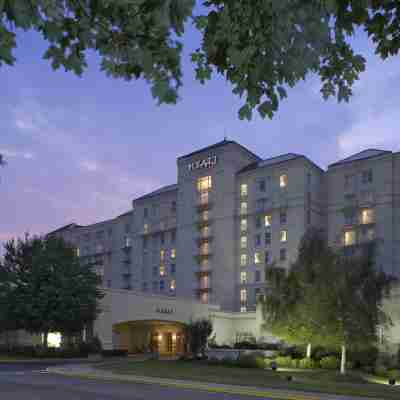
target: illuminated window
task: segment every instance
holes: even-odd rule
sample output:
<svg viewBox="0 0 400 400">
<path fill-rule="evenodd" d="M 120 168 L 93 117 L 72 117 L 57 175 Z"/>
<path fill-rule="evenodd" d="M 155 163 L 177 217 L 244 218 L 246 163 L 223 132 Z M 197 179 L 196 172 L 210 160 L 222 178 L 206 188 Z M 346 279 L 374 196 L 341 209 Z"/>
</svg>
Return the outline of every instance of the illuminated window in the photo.
<svg viewBox="0 0 400 400">
<path fill-rule="evenodd" d="M 146 222 L 146 224 L 144 224 L 143 230 L 145 234 L 148 234 L 149 230 L 149 226 Z"/>
<path fill-rule="evenodd" d="M 247 264 L 247 254 L 241 254 L 240 259 L 240 265 L 242 266 L 246 266 Z"/>
<path fill-rule="evenodd" d="M 272 216 L 270 215 L 265 215 L 265 227 L 270 227 L 271 225 L 272 220 Z"/>
<path fill-rule="evenodd" d="M 210 252 L 210 248 L 209 243 L 205 242 L 207 243 L 203 243 L 200 247 L 200 254 L 203 255 L 208 255 Z"/>
<path fill-rule="evenodd" d="M 209 283 L 209 277 L 207 276 L 202 276 L 201 280 L 200 281 L 200 288 L 203 289 L 207 289 L 211 286 L 209 286 L 210 281 Z"/>
<path fill-rule="evenodd" d="M 125 247 L 130 247 L 131 245 L 131 238 L 127 236 L 125 238 Z"/>
<path fill-rule="evenodd" d="M 367 240 L 374 240 L 375 238 L 375 230 L 372 228 L 371 228 L 367 230 Z"/>
<path fill-rule="evenodd" d="M 240 292 L 240 299 L 241 303 L 246 303 L 247 301 L 247 289 L 241 289 Z"/>
<path fill-rule="evenodd" d="M 75 249 L 75 253 L 77 257 L 80 257 L 80 248 L 78 247 Z"/>
<path fill-rule="evenodd" d="M 205 238 L 209 237 L 210 233 L 210 228 L 207 226 L 206 226 L 202 228 L 201 231 L 201 235 L 204 239 Z"/>
<path fill-rule="evenodd" d="M 240 241 L 240 246 L 242 249 L 247 248 L 247 236 L 241 236 Z"/>
<path fill-rule="evenodd" d="M 254 262 L 255 264 L 259 264 L 261 261 L 261 256 L 260 252 L 255 252 L 254 255 Z"/>
<path fill-rule="evenodd" d="M 208 293 L 202 293 L 200 299 L 201 303 L 206 304 L 208 303 L 209 299 Z"/>
<path fill-rule="evenodd" d="M 203 270 L 204 270 L 208 269 L 209 265 L 209 260 L 207 259 L 205 259 L 201 261 L 201 265 L 200 265 Z"/>
<path fill-rule="evenodd" d="M 355 244 L 356 240 L 356 235 L 355 231 L 346 231 L 344 235 L 344 245 L 347 246 L 351 246 Z"/>
<path fill-rule="evenodd" d="M 280 175 L 280 187 L 282 188 L 286 188 L 288 184 L 288 178 L 287 174 L 284 174 Z"/>
<path fill-rule="evenodd" d="M 281 210 L 280 213 L 280 224 L 286 224 L 287 220 L 287 214 L 286 210 Z"/>
<path fill-rule="evenodd" d="M 243 214 L 247 214 L 247 202 L 241 202 L 240 207 L 240 213 Z"/>
<path fill-rule="evenodd" d="M 240 194 L 242 197 L 247 196 L 248 192 L 248 188 L 247 184 L 241 184 L 240 189 Z"/>
<path fill-rule="evenodd" d="M 170 285 L 170 289 L 171 291 L 175 291 L 176 289 L 176 282 L 175 280 L 171 280 Z"/>
<path fill-rule="evenodd" d="M 165 250 L 160 250 L 160 260 L 163 261 L 164 261 L 165 257 Z"/>
<path fill-rule="evenodd" d="M 247 231 L 247 219 L 243 218 L 242 218 L 240 222 L 240 225 L 241 231 Z"/>
<path fill-rule="evenodd" d="M 177 249 L 173 248 L 171 250 L 171 256 L 170 254 L 171 259 L 175 259 L 176 257 L 176 250 Z"/>
<path fill-rule="evenodd" d="M 159 274 L 161 277 L 165 276 L 165 266 L 163 265 L 162 264 L 159 268 Z"/>
<path fill-rule="evenodd" d="M 245 271 L 241 271 L 240 276 L 240 283 L 242 284 L 246 284 L 247 282 L 247 272 Z"/>
<path fill-rule="evenodd" d="M 198 192 L 207 191 L 211 189 L 212 187 L 212 177 L 210 176 L 204 176 L 206 177 L 201 177 L 197 179 L 197 188 Z"/>
<path fill-rule="evenodd" d="M 361 212 L 361 223 L 364 224 L 370 224 L 374 222 L 374 210 L 370 209 L 363 209 Z"/>
<path fill-rule="evenodd" d="M 206 210 L 201 213 L 201 217 L 202 221 L 208 221 L 209 219 L 209 214 L 208 210 Z"/>
<path fill-rule="evenodd" d="M 280 233 L 280 241 L 283 242 L 287 242 L 287 237 L 288 235 L 286 230 L 281 230 Z"/>
<path fill-rule="evenodd" d="M 200 192 L 200 203 L 201 205 L 205 205 L 209 203 L 209 192 L 207 191 L 204 191 Z"/>
</svg>

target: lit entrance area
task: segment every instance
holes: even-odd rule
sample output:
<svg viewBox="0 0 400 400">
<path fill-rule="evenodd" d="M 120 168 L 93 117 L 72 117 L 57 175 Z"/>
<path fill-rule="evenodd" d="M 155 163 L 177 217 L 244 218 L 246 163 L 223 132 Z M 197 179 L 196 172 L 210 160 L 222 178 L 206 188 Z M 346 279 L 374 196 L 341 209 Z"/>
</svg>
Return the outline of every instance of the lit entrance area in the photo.
<svg viewBox="0 0 400 400">
<path fill-rule="evenodd" d="M 131 354 L 153 352 L 157 352 L 161 355 L 175 355 L 185 353 L 186 341 L 185 327 L 183 323 L 164 321 L 130 321 L 114 325 L 113 330 L 115 343 L 117 348 L 127 350 Z"/>
</svg>

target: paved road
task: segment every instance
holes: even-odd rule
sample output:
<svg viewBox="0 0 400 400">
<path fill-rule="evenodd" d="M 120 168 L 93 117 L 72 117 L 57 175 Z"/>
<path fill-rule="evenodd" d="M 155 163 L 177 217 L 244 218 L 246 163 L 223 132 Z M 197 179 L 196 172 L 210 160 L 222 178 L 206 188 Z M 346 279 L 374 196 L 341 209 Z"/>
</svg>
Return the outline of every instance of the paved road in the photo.
<svg viewBox="0 0 400 400">
<path fill-rule="evenodd" d="M 0 364 L 0 400 L 11 400 L 126 400 L 193 400 L 248 400 L 250 397 L 219 394 L 181 389 L 161 387 L 153 385 L 107 382 L 65 377 L 46 373 L 45 369 L 49 364 L 20 365 Z"/>
</svg>

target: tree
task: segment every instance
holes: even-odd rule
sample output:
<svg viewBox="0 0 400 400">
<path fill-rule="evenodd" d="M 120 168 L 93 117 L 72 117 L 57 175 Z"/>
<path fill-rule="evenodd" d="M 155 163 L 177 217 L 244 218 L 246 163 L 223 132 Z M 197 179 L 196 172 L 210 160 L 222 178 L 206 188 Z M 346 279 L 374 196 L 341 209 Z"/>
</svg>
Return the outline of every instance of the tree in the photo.
<svg viewBox="0 0 400 400">
<path fill-rule="evenodd" d="M 372 40 L 376 53 L 383 59 L 398 54 L 400 47 L 400 3 L 396 0 L 214 0 L 200 0 L 197 8 L 195 0 L 63 0 L 0 0 L 0 63 L 14 64 L 13 50 L 16 46 L 16 28 L 37 30 L 50 44 L 43 57 L 50 60 L 54 69 L 62 67 L 79 75 L 87 68 L 86 50 L 95 50 L 101 58 L 101 67 L 107 75 L 128 80 L 143 78 L 151 84 L 153 96 L 161 103 L 176 103 L 182 82 L 181 57 L 185 22 L 191 19 L 202 36 L 201 46 L 191 56 L 196 72 L 196 77 L 202 84 L 216 73 L 226 78 L 233 85 L 233 93 L 246 98 L 239 112 L 240 118 L 250 119 L 255 108 L 262 117 L 272 117 L 278 108 L 279 102 L 287 96 L 287 90 L 311 73 L 318 75 L 322 84 L 321 92 L 324 98 L 335 96 L 340 101 L 348 101 L 352 93 L 352 86 L 365 68 L 365 59 L 354 51 L 350 42 L 350 36 L 364 30 Z"/>
<path fill-rule="evenodd" d="M 264 303 L 264 315 L 267 327 L 274 333 L 290 343 L 301 344 L 310 342 L 332 348 L 342 349 L 341 372 L 345 374 L 346 348 L 362 349 L 372 347 L 377 341 L 376 333 L 378 326 L 388 323 L 388 319 L 381 309 L 381 304 L 384 296 L 390 288 L 391 278 L 376 270 L 374 262 L 374 244 L 368 245 L 358 255 L 351 257 L 344 257 L 328 248 L 321 231 L 312 229 L 305 234 L 300 244 L 298 258 L 287 274 L 280 274 L 279 280 L 271 280 L 272 288 Z"/>
<path fill-rule="evenodd" d="M 213 329 L 211 321 L 207 319 L 201 319 L 194 322 L 193 321 L 187 326 L 187 330 L 189 339 L 190 349 L 192 353 L 196 356 L 199 354 L 204 355 L 208 339 L 212 333 Z"/>
<path fill-rule="evenodd" d="M 67 336 L 79 333 L 84 327 L 95 319 L 99 311 L 98 300 L 104 296 L 98 287 L 99 277 L 90 267 L 82 265 L 76 255 L 75 250 L 62 239 L 51 236 L 43 238 L 39 237 L 30 238 L 27 236 L 22 240 L 6 242 L 4 262 L 1 266 L 0 282 L 1 292 L 1 315 L 15 329 L 24 329 L 30 333 L 43 334 L 44 338 L 44 346 L 47 347 L 47 337 L 49 332 L 58 331 Z"/>
</svg>

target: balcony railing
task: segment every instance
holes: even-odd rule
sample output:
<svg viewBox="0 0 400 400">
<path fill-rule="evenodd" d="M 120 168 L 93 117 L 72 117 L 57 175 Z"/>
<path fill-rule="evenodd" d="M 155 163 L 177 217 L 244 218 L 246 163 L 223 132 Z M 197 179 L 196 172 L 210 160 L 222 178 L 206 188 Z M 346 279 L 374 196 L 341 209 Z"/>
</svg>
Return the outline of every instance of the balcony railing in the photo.
<svg viewBox="0 0 400 400">
<path fill-rule="evenodd" d="M 194 256 L 198 263 L 200 263 L 204 260 L 208 260 L 212 257 L 212 253 L 210 252 L 205 252 L 197 254 Z"/>
<path fill-rule="evenodd" d="M 196 239 L 198 246 L 200 246 L 204 244 L 204 243 L 208 243 L 212 241 L 213 240 L 213 236 L 211 235 L 206 235 L 208 236 L 203 236 L 199 237 Z"/>
</svg>

